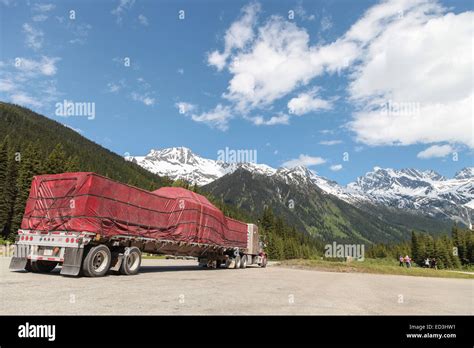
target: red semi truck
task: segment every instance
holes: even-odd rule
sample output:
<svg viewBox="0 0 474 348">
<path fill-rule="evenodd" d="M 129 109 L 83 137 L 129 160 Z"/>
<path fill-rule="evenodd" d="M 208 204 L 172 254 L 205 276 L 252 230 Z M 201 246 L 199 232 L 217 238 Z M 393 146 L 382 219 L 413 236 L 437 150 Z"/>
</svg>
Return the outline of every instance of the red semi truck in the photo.
<svg viewBox="0 0 474 348">
<path fill-rule="evenodd" d="M 81 274 L 91 277 L 104 276 L 109 270 L 129 275 L 139 273 L 142 252 L 157 254 L 198 257 L 199 265 L 207 267 L 245 268 L 252 264 L 266 267 L 267 256 L 260 241 L 257 226 L 241 222 L 227 217 L 203 196 L 182 188 L 166 187 L 151 192 L 117 182 L 91 172 L 78 172 L 37 176 L 33 179 L 22 222 L 14 247 L 14 254 L 9 269 L 44 273 L 51 272 L 58 264 L 62 265 L 61 274 L 76 276 Z"/>
</svg>

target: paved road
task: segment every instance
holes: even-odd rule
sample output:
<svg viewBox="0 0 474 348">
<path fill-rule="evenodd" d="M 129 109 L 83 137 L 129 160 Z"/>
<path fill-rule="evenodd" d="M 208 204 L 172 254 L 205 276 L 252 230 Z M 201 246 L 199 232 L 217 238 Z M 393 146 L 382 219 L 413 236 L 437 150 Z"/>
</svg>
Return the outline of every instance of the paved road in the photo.
<svg viewBox="0 0 474 348">
<path fill-rule="evenodd" d="M 271 266 L 264 269 L 259 268 L 210 270 L 198 268 L 196 261 L 180 260 L 144 260 L 140 275 L 134 276 L 119 276 L 111 275 L 104 278 L 71 278 L 59 276 L 59 268 L 47 275 L 8 271 L 9 258 L 0 258 L 0 314 L 330 314 L 474 314 L 474 280 L 412 277 L 353 273 L 340 273 L 293 269 Z"/>
</svg>

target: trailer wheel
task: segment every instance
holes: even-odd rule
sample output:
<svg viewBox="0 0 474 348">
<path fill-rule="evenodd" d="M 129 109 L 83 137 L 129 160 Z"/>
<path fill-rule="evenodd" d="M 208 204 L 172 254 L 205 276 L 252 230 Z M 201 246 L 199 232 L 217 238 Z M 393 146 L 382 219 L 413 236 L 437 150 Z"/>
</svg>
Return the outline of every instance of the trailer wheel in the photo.
<svg viewBox="0 0 474 348">
<path fill-rule="evenodd" d="M 87 253 L 83 261 L 82 269 L 85 276 L 90 277 L 100 277 L 105 275 L 109 269 L 111 264 L 111 253 L 109 248 L 105 245 L 98 245 L 91 248 Z"/>
<path fill-rule="evenodd" d="M 30 268 L 33 273 L 48 273 L 52 271 L 57 265 L 59 263 L 52 261 L 36 260 L 38 261 L 32 262 L 30 264 Z"/>
<path fill-rule="evenodd" d="M 245 269 L 247 266 L 247 256 L 245 255 L 243 255 L 241 259 L 241 261 L 240 268 L 241 268 Z"/>
<path fill-rule="evenodd" d="M 120 273 L 124 275 L 134 275 L 138 273 L 140 268 L 141 262 L 141 253 L 138 247 L 132 247 L 126 249 L 122 263 L 120 269 Z"/>
<path fill-rule="evenodd" d="M 234 259 L 235 262 L 234 267 L 236 269 L 240 268 L 241 266 L 241 259 L 240 255 L 237 255 Z"/>
</svg>

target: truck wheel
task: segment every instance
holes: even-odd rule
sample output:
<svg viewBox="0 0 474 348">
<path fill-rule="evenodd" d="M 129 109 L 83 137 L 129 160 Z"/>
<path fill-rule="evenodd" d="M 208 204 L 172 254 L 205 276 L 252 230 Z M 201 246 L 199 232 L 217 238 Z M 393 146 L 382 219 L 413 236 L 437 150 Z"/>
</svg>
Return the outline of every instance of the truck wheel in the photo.
<svg viewBox="0 0 474 348">
<path fill-rule="evenodd" d="M 30 267 L 32 272 L 35 273 L 48 273 L 52 271 L 57 265 L 59 263 L 52 261 L 36 260 L 38 261 L 32 262 L 30 263 Z"/>
<path fill-rule="evenodd" d="M 241 259 L 240 255 L 237 255 L 234 259 L 235 263 L 234 268 L 237 269 L 241 267 Z"/>
<path fill-rule="evenodd" d="M 247 256 L 245 255 L 243 255 L 241 259 L 241 262 L 240 267 L 244 269 L 247 267 Z"/>
<path fill-rule="evenodd" d="M 131 248 L 127 248 L 124 255 L 120 269 L 120 273 L 124 275 L 134 275 L 138 273 L 140 268 L 141 262 L 141 253 L 138 247 L 132 247 Z"/>
<path fill-rule="evenodd" d="M 92 247 L 87 253 L 83 261 L 82 268 L 84 275 L 88 277 L 99 277 L 104 276 L 110 267 L 111 261 L 111 253 L 108 247 L 104 245 L 97 245 L 99 246 Z"/>
</svg>

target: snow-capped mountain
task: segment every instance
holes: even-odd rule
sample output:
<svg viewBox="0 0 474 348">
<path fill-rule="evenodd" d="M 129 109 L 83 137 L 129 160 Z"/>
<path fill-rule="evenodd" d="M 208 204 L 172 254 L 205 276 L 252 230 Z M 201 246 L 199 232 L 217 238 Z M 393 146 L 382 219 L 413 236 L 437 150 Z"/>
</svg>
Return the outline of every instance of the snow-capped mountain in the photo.
<svg viewBox="0 0 474 348">
<path fill-rule="evenodd" d="M 156 150 L 152 149 L 146 156 L 128 156 L 126 159 L 134 162 L 153 173 L 163 176 L 167 176 L 173 180 L 182 179 L 201 186 L 209 183 L 225 175 L 234 171 L 239 167 L 246 169 L 249 171 L 269 175 L 273 174 L 276 170 L 264 164 L 248 163 L 228 163 L 201 157 L 193 153 L 189 148 L 183 147 L 174 147 L 160 150 Z"/>
<path fill-rule="evenodd" d="M 424 214 L 436 217 L 447 218 L 462 222 L 469 226 L 474 218 L 474 168 L 465 168 L 459 172 L 450 180 L 431 170 L 425 171 L 414 169 L 406 169 L 398 170 L 375 167 L 373 171 L 369 172 L 352 183 L 348 184 L 347 188 L 365 195 L 371 202 L 411 210 L 420 211 Z"/>
<path fill-rule="evenodd" d="M 346 186 L 340 185 L 336 182 L 321 176 L 303 166 L 276 169 L 264 164 L 248 163 L 229 163 L 200 157 L 184 146 L 159 150 L 151 150 L 149 154 L 145 156 L 127 157 L 126 159 L 134 162 L 152 172 L 161 176 L 167 176 L 174 180 L 183 179 L 201 186 L 208 184 L 225 175 L 234 172 L 238 167 L 255 174 L 260 174 L 282 180 L 289 184 L 302 185 L 314 185 L 327 194 L 335 196 L 353 205 L 372 204 L 388 206 L 401 209 L 410 210 L 434 217 L 447 218 L 464 223 L 469 226 L 474 219 L 474 168 L 465 168 L 457 173 L 453 178 L 446 178 L 431 170 L 423 171 L 415 169 L 387 169 L 376 167 L 371 171 Z"/>
</svg>

